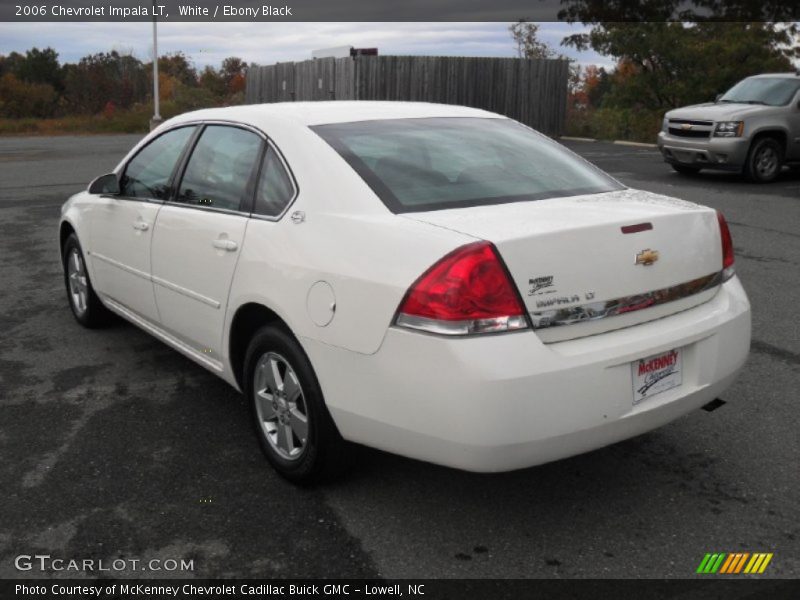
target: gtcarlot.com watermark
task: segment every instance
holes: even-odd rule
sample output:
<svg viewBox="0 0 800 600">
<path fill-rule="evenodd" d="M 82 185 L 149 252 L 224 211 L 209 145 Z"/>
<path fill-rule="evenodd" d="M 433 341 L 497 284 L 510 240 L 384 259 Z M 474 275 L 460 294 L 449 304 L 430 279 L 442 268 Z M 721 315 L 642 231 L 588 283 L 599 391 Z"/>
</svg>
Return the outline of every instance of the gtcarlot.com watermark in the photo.
<svg viewBox="0 0 800 600">
<path fill-rule="evenodd" d="M 16 557 L 14 563 L 17 570 L 25 572 L 85 572 L 96 573 L 142 571 L 165 572 L 189 572 L 194 570 L 194 561 L 185 559 L 157 558 L 146 560 L 135 558 L 118 558 L 109 560 L 97 559 L 82 559 L 54 557 L 50 555 L 37 554 L 35 555 L 20 555 Z"/>
</svg>

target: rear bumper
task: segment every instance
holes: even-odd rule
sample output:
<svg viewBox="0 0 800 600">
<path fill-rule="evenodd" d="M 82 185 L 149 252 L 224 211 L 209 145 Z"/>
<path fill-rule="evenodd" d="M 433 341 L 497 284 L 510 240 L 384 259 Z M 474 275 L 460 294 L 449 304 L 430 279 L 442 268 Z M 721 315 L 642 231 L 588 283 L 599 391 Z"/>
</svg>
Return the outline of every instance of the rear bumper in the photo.
<svg viewBox="0 0 800 600">
<path fill-rule="evenodd" d="M 707 168 L 736 171 L 740 170 L 745 163 L 749 146 L 749 140 L 744 138 L 722 138 L 694 139 L 677 137 L 661 131 L 658 135 L 657 145 L 667 163 Z"/>
<path fill-rule="evenodd" d="M 637 326 L 575 340 L 544 345 L 532 331 L 461 339 L 450 339 L 390 328 L 381 348 L 374 355 L 361 355 L 306 339 L 302 340 L 315 368 L 333 418 L 345 439 L 421 460 L 472 471 L 488 472 L 518 469 L 588 451 L 654 429 L 709 402 L 730 385 L 747 358 L 750 338 L 750 305 L 737 278 L 726 282 L 713 299 L 693 309 Z M 672 348 L 683 348 L 683 384 L 633 406 L 630 362 Z"/>
</svg>

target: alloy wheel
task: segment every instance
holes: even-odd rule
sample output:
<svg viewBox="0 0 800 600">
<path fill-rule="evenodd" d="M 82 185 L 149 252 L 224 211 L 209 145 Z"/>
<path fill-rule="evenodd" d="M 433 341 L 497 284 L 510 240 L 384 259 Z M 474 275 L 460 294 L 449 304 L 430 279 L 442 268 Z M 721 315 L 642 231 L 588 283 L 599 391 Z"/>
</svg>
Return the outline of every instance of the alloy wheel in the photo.
<svg viewBox="0 0 800 600">
<path fill-rule="evenodd" d="M 72 248 L 67 259 L 67 269 L 70 297 L 72 305 L 78 315 L 82 315 L 86 312 L 88 305 L 88 279 L 84 262 L 79 250 L 76 248 Z"/>
<path fill-rule="evenodd" d="M 755 165 L 755 169 L 759 177 L 763 179 L 767 179 L 773 176 L 779 165 L 779 158 L 775 149 L 769 146 L 764 146 L 759 150 L 754 159 Z"/>
<path fill-rule="evenodd" d="M 267 352 L 259 359 L 254 372 L 254 382 L 255 406 L 259 424 L 263 433 L 271 448 L 283 459 L 293 461 L 301 458 L 307 446 L 309 426 L 309 414 L 302 388 L 295 372 L 290 363 L 282 356 L 273 352 Z"/>
</svg>

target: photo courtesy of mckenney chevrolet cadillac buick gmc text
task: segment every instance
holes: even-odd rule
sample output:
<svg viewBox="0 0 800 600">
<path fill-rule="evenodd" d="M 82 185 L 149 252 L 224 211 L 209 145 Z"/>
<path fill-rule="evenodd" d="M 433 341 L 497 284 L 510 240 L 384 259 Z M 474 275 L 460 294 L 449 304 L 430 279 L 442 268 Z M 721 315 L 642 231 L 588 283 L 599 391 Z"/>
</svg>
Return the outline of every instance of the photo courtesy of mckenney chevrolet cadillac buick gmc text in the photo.
<svg viewBox="0 0 800 600">
<path fill-rule="evenodd" d="M 747 358 L 750 336 L 750 304 L 735 273 L 731 236 L 722 214 L 703 206 L 626 187 L 546 137 L 506 117 L 472 108 L 399 102 L 300 102 L 202 110 L 171 119 L 142 140 L 115 169 L 63 204 L 59 241 L 69 302 L 79 323 L 98 327 L 116 312 L 246 393 L 259 441 L 270 463 L 284 476 L 298 482 L 319 481 L 343 472 L 357 443 L 460 469 L 485 472 L 518 469 L 584 452 L 651 430 L 715 399 L 734 379 Z"/>
</svg>

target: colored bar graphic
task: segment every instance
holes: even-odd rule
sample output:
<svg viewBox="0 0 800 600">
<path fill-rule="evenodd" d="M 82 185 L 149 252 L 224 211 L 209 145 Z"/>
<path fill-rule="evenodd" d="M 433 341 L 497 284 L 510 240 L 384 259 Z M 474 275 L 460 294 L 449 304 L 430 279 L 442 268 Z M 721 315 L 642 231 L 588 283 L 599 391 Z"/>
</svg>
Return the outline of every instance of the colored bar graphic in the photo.
<svg viewBox="0 0 800 600">
<path fill-rule="evenodd" d="M 695 573 L 704 574 L 738 574 L 742 573 L 747 574 L 759 574 L 764 572 L 767 566 L 773 557 L 773 553 L 757 553 L 742 552 L 738 553 L 706 553 Z"/>
<path fill-rule="evenodd" d="M 726 556 L 726 553 L 707 553 L 701 562 L 696 572 L 706 574 L 712 574 L 717 572 Z"/>
<path fill-rule="evenodd" d="M 741 553 L 733 553 L 729 555 L 729 559 L 722 568 L 719 572 L 723 574 L 733 573 L 741 557 Z"/>
<path fill-rule="evenodd" d="M 763 573 L 771 560 L 773 556 L 773 553 L 767 553 L 758 571 L 758 573 Z"/>
<path fill-rule="evenodd" d="M 729 554 L 727 559 L 725 561 L 720 570 L 720 573 L 728 573 L 731 566 L 734 561 L 736 555 L 734 554 Z"/>
<path fill-rule="evenodd" d="M 696 573 L 706 573 L 705 569 L 711 557 L 711 554 L 707 553 L 706 553 L 703 559 L 698 567 L 696 571 Z"/>
<path fill-rule="evenodd" d="M 743 553 L 741 556 L 740 560 L 737 562 L 735 571 L 731 571 L 739 574 L 742 569 L 744 566 L 745 562 L 750 555 L 749 553 Z"/>
</svg>

